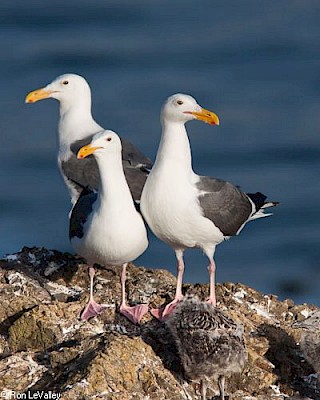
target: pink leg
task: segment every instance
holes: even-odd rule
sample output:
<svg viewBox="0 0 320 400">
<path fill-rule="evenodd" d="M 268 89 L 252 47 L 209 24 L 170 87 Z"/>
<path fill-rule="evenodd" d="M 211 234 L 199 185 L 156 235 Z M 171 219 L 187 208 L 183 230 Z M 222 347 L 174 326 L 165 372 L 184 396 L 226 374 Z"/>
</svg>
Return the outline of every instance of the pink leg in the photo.
<svg viewBox="0 0 320 400">
<path fill-rule="evenodd" d="M 210 294 L 208 299 L 207 302 L 211 304 L 215 307 L 216 305 L 215 286 L 215 274 L 216 266 L 214 261 L 212 257 L 209 257 L 210 263 L 208 267 L 210 282 Z"/>
<path fill-rule="evenodd" d="M 126 271 L 127 263 L 123 265 L 121 273 L 121 300 L 120 313 L 122 314 L 128 319 L 135 324 L 139 323 L 142 317 L 148 312 L 148 308 L 147 304 L 141 304 L 131 307 L 126 304 L 126 294 L 125 290 L 126 276 Z"/>
<path fill-rule="evenodd" d="M 84 320 L 88 320 L 89 318 L 94 317 L 98 315 L 103 311 L 104 307 L 95 302 L 94 298 L 93 297 L 93 282 L 95 273 L 95 269 L 93 267 L 89 267 L 90 287 L 90 296 L 89 301 L 82 314 L 81 315 L 81 319 Z"/>
<path fill-rule="evenodd" d="M 183 275 L 185 266 L 184 267 L 183 254 L 183 250 L 176 250 L 177 266 L 177 280 L 175 297 L 173 301 L 168 304 L 163 308 L 157 309 L 152 309 L 151 312 L 152 315 L 161 321 L 166 319 L 173 311 L 178 303 L 180 301 L 183 299 L 182 288 Z"/>
</svg>

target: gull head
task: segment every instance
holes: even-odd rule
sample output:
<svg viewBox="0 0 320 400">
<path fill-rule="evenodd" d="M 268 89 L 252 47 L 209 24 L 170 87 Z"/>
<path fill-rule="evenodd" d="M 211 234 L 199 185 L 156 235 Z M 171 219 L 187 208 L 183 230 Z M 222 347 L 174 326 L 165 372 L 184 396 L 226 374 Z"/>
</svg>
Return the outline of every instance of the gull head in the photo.
<svg viewBox="0 0 320 400">
<path fill-rule="evenodd" d="M 169 97 L 164 104 L 161 113 L 161 118 L 162 122 L 168 121 L 166 122 L 184 123 L 191 120 L 197 119 L 209 124 L 214 125 L 219 125 L 219 120 L 218 116 L 214 113 L 201 107 L 192 96 L 184 94 L 176 94 Z"/>
<path fill-rule="evenodd" d="M 120 158 L 122 148 L 121 141 L 118 135 L 114 132 L 110 130 L 104 130 L 94 135 L 90 144 L 82 147 L 77 154 L 77 159 L 82 159 L 92 154 L 97 155 L 119 154 Z"/>
<path fill-rule="evenodd" d="M 26 97 L 25 100 L 26 103 L 33 103 L 43 99 L 52 98 L 56 99 L 62 103 L 70 105 L 74 103 L 83 99 L 89 99 L 91 102 L 91 91 L 89 86 L 86 80 L 82 76 L 75 74 L 65 74 L 58 77 L 46 86 L 36 90 L 31 91 Z"/>
</svg>

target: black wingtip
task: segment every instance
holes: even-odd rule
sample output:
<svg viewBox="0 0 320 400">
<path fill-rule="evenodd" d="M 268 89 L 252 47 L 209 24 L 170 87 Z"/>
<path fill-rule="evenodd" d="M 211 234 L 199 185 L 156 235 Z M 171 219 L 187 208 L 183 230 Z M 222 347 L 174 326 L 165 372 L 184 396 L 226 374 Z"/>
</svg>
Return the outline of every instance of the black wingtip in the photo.
<svg viewBox="0 0 320 400">
<path fill-rule="evenodd" d="M 265 203 L 265 201 L 267 198 L 267 196 L 260 192 L 256 192 L 258 193 L 247 193 L 247 196 L 252 200 L 255 205 L 257 210 L 261 208 L 262 208 Z"/>
<path fill-rule="evenodd" d="M 257 210 L 261 209 L 262 208 L 266 208 L 276 206 L 281 203 L 274 201 L 266 201 L 267 197 L 267 196 L 260 192 L 256 192 L 258 193 L 247 193 L 247 196 L 252 200 L 255 205 Z"/>
</svg>

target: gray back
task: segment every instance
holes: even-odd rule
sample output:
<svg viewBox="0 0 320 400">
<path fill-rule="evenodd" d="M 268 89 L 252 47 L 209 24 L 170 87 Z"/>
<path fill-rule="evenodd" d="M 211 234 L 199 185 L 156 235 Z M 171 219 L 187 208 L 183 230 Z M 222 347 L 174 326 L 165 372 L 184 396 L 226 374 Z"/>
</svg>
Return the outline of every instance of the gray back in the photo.
<svg viewBox="0 0 320 400">
<path fill-rule="evenodd" d="M 221 231 L 226 236 L 231 236 L 236 235 L 241 226 L 247 221 L 252 212 L 252 206 L 246 194 L 242 192 L 239 188 L 228 182 L 219 179 L 208 177 L 200 177 L 200 181 L 196 184 L 197 188 L 200 192 L 198 199 L 203 212 L 203 215 L 212 221 Z"/>
</svg>

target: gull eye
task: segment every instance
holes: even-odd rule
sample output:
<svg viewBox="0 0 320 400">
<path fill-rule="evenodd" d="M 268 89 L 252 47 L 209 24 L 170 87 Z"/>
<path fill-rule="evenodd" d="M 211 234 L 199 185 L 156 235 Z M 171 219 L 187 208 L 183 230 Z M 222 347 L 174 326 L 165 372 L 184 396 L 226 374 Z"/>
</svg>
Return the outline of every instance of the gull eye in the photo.
<svg viewBox="0 0 320 400">
<path fill-rule="evenodd" d="M 64 86 L 65 85 L 68 85 L 70 83 L 68 82 L 70 81 L 66 80 L 62 82 Z"/>
<path fill-rule="evenodd" d="M 105 140 L 108 141 L 110 142 L 112 139 L 113 138 L 109 137 Z"/>
<path fill-rule="evenodd" d="M 177 100 L 177 104 L 180 105 L 184 104 L 183 103 L 183 101 L 179 100 Z"/>
</svg>

